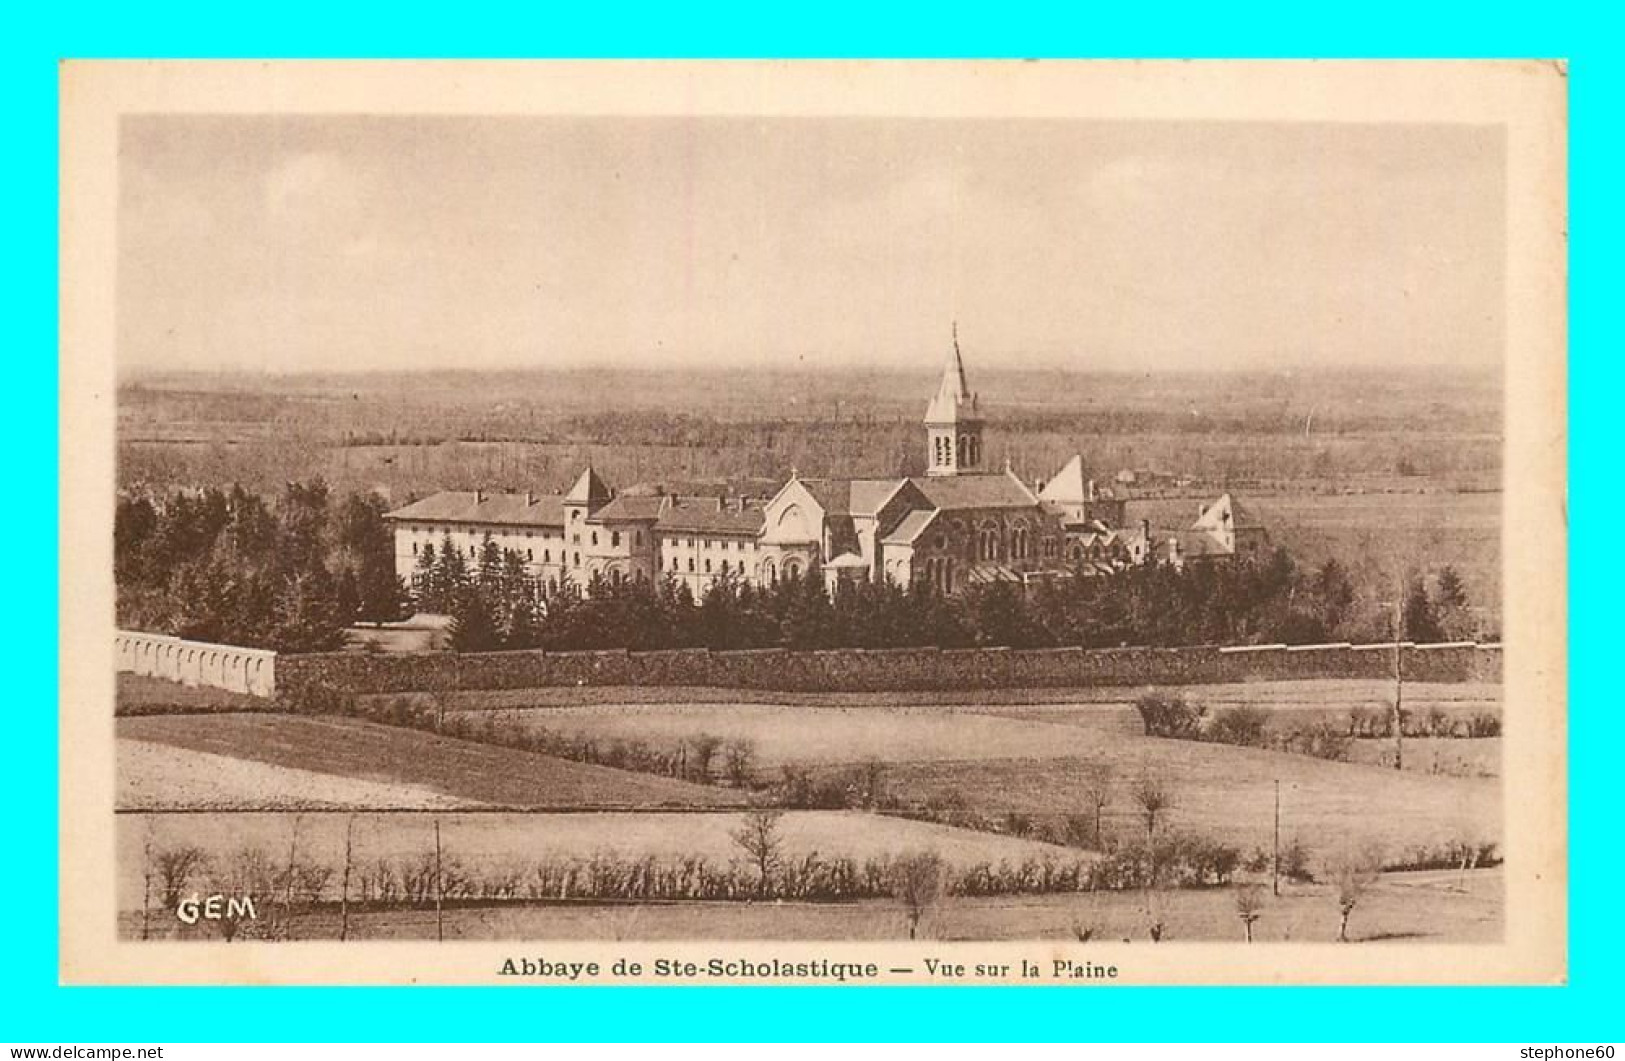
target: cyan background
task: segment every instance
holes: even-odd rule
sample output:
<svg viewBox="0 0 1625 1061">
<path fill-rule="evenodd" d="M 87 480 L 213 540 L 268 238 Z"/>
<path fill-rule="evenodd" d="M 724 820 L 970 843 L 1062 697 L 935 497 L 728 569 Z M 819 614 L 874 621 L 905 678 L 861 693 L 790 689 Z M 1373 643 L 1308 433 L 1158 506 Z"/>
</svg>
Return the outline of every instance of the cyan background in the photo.
<svg viewBox="0 0 1625 1061">
<path fill-rule="evenodd" d="M 0 100 L 4 100 L 5 320 L 11 329 L 3 401 L 14 450 L 7 470 L 14 510 L 4 568 L 12 593 L 5 763 L 7 930 L 0 944 L 0 1040 L 21 1041 L 204 1041 L 287 1037 L 305 1040 L 756 1039 L 1324 1039 L 1578 1041 L 1620 1038 L 1620 871 L 1618 765 L 1607 761 L 1618 729 L 1601 721 L 1612 709 L 1599 626 L 1612 609 L 1615 524 L 1608 484 L 1619 463 L 1610 424 L 1620 396 L 1616 330 L 1605 308 L 1620 301 L 1610 264 L 1620 248 L 1620 17 L 1605 4 L 1465 3 L 1056 5 L 994 4 L 517 5 L 149 4 L 17 4 L 0 21 Z M 57 61 L 69 57 L 424 57 L 472 57 L 1286 57 L 1568 57 L 1571 61 L 1571 310 L 1572 593 L 1571 612 L 1571 986 L 1541 989 L 536 989 L 63 989 L 56 987 L 56 565 L 57 422 Z M 1551 540 L 1568 529 L 1544 524 L 1520 529 Z"/>
</svg>

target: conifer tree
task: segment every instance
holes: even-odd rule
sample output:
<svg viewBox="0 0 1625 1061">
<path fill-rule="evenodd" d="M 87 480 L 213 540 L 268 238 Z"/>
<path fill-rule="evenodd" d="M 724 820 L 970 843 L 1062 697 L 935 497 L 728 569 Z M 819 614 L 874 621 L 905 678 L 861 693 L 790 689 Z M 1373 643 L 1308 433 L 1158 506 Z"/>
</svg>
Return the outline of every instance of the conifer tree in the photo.
<svg viewBox="0 0 1625 1061">
<path fill-rule="evenodd" d="M 442 610 L 442 602 L 439 590 L 439 572 L 435 547 L 432 542 L 426 542 L 419 552 L 414 577 L 414 589 L 418 608 L 423 611 L 434 612 Z"/>
<path fill-rule="evenodd" d="M 457 652 L 480 652 L 491 651 L 501 647 L 501 635 L 494 610 L 485 592 L 476 585 L 464 585 L 452 599 L 448 632 L 451 647 Z"/>
</svg>

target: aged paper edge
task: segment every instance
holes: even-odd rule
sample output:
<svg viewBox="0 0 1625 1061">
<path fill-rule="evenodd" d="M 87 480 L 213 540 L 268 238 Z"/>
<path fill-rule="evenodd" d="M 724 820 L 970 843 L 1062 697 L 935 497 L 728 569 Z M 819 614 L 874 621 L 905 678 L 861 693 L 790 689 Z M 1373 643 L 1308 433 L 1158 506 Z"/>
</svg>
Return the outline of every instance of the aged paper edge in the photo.
<svg viewBox="0 0 1625 1061">
<path fill-rule="evenodd" d="M 66 62 L 61 69 L 61 529 L 60 616 L 60 979 L 75 984 L 522 984 L 534 981 L 496 976 L 504 959 L 540 955 L 566 961 L 654 958 L 873 961 L 885 969 L 933 956 L 965 962 L 1012 962 L 1062 956 L 1120 966 L 1120 984 L 1557 984 L 1566 980 L 1567 885 L 1566 682 L 1566 70 L 1561 62 L 561 62 L 85 62 Z M 1501 944 L 1224 945 L 1180 944 L 741 942 L 649 944 L 593 942 L 185 944 L 119 941 L 114 930 L 112 548 L 114 429 L 114 301 L 118 119 L 124 113 L 823 115 L 1198 121 L 1480 123 L 1506 128 L 1508 225 L 1505 497 L 1517 497 L 1520 519 L 1563 534 L 1513 535 L 1503 520 L 1505 683 L 1506 932 Z M 881 977 L 880 982 L 920 984 L 919 977 Z"/>
</svg>

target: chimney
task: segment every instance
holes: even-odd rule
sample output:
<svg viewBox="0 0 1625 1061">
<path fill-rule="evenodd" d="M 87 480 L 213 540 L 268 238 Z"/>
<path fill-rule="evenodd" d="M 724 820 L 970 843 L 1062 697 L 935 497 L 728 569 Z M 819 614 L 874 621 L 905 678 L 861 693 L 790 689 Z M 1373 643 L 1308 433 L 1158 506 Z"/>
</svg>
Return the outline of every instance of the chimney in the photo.
<svg viewBox="0 0 1625 1061">
<path fill-rule="evenodd" d="M 1141 519 L 1140 524 L 1143 538 L 1149 548 L 1151 541 L 1151 536 L 1150 521 L 1147 519 Z"/>
<path fill-rule="evenodd" d="M 1092 479 L 1088 479 L 1086 486 L 1086 496 L 1089 501 L 1095 501 L 1097 498 L 1096 481 Z"/>
<path fill-rule="evenodd" d="M 474 493 L 474 502 L 476 506 L 482 503 L 484 499 L 483 491 L 477 487 Z"/>
<path fill-rule="evenodd" d="M 534 495 L 532 492 L 527 490 L 525 493 L 525 501 L 526 507 L 532 506 L 536 503 Z"/>
</svg>

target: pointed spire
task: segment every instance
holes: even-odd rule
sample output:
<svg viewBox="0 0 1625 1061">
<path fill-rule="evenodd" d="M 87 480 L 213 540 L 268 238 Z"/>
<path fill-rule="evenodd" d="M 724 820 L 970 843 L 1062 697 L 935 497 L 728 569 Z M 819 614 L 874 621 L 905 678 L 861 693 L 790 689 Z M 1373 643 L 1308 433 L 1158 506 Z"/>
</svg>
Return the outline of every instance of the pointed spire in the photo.
<svg viewBox="0 0 1625 1061">
<path fill-rule="evenodd" d="M 565 503 L 584 504 L 592 505 L 607 502 L 612 497 L 608 487 L 589 464 L 564 499 Z"/>
<path fill-rule="evenodd" d="M 973 415 L 977 407 L 977 396 L 969 389 L 957 332 L 957 320 L 952 327 L 952 347 L 936 394 L 929 405 L 926 418 L 928 423 L 954 423 L 960 418 L 962 409 L 967 406 Z"/>
</svg>

